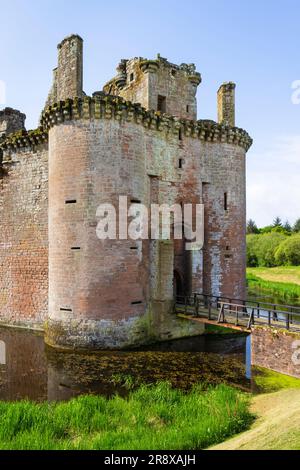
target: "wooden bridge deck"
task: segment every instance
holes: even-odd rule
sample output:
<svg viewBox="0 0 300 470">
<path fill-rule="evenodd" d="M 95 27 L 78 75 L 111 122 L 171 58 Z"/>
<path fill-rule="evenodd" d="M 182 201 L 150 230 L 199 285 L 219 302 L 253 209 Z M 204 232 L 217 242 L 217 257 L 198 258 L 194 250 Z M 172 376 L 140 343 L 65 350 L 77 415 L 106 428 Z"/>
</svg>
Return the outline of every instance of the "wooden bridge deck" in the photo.
<svg viewBox="0 0 300 470">
<path fill-rule="evenodd" d="M 296 332 L 300 332 L 300 307 L 285 305 L 273 304 L 249 300 L 245 301 L 231 299 L 227 299 L 222 297 L 209 296 L 198 294 L 191 296 L 178 298 L 175 308 L 175 312 L 181 318 L 204 324 L 218 325 L 223 327 L 241 331 L 248 331 L 250 334 L 252 326 L 259 325 L 277 329 L 284 329 Z"/>
</svg>

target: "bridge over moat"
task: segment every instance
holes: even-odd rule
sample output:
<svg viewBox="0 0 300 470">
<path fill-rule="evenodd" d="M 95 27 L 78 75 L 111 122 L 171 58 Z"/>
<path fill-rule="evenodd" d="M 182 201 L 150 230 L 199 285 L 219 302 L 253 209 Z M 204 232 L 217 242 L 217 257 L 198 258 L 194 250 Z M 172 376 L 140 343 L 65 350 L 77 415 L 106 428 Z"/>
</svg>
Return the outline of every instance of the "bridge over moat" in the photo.
<svg viewBox="0 0 300 470">
<path fill-rule="evenodd" d="M 253 326 L 260 326 L 300 333 L 300 307 L 264 302 L 265 301 L 233 299 L 223 297 L 201 294 L 194 294 L 190 296 L 177 297 L 175 307 L 175 313 L 181 318 L 205 324 L 217 325 L 242 331 L 248 331 L 250 334 Z"/>
</svg>

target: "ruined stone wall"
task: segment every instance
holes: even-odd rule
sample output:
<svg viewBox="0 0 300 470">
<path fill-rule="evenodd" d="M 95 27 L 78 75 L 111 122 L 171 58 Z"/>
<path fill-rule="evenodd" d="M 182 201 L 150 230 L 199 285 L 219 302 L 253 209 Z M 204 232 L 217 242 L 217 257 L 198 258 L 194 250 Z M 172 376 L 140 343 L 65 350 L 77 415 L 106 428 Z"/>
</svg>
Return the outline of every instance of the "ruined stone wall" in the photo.
<svg viewBox="0 0 300 470">
<path fill-rule="evenodd" d="M 0 137 L 4 134 L 9 134 L 25 129 L 25 122 L 26 116 L 19 111 L 11 108 L 6 108 L 0 112 Z"/>
<path fill-rule="evenodd" d="M 273 328 L 258 326 L 260 327 L 253 327 L 251 338 L 252 364 L 258 366 L 273 370 L 277 372 L 300 378 L 300 334 Z"/>
<path fill-rule="evenodd" d="M 218 111 L 218 123 L 230 126 L 235 126 L 235 91 L 236 85 L 230 81 L 226 83 L 222 84 L 218 91 L 217 97 Z"/>
<path fill-rule="evenodd" d="M 69 98 L 82 97 L 83 95 L 83 41 L 81 37 L 73 34 L 65 38 L 58 46 L 58 62 L 57 66 L 53 71 L 53 79 L 51 88 L 47 98 L 45 108 L 46 108 L 61 100 L 65 100 Z"/>
<path fill-rule="evenodd" d="M 158 111 L 158 97 L 160 96 L 164 102 L 160 111 L 179 118 L 195 120 L 197 117 L 197 106 L 196 97 L 197 87 L 201 81 L 201 77 L 199 73 L 195 71 L 194 65 L 183 64 L 180 66 L 170 63 L 165 59 L 159 57 L 155 60 L 147 60 L 140 58 L 122 61 L 117 68 L 118 74 L 115 78 L 105 85 L 104 90 L 106 93 L 120 96 L 134 103 L 140 103 L 145 109 L 150 110 Z"/>
<path fill-rule="evenodd" d="M 48 311 L 48 153 L 46 144 L 34 150 L 28 146 L 20 150 L 5 150 L 3 154 L 3 161 L 0 177 L 0 322 L 12 325 L 24 325 L 34 327 L 42 327 Z"/>
</svg>

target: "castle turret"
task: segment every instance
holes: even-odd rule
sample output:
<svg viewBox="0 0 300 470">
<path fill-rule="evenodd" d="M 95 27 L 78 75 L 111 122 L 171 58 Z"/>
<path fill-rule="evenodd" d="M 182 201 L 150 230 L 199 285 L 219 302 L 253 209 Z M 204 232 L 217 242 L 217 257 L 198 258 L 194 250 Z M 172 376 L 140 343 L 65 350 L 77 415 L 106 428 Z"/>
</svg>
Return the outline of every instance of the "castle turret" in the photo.
<svg viewBox="0 0 300 470">
<path fill-rule="evenodd" d="M 25 125 L 26 115 L 17 110 L 8 107 L 1 111 L 0 112 L 0 136 L 4 134 L 8 135 L 21 130 L 25 129 Z"/>
<path fill-rule="evenodd" d="M 53 83 L 45 106 L 49 106 L 59 101 L 65 100 L 69 98 L 79 97 L 83 97 L 83 41 L 81 37 L 77 35 L 70 35 L 64 39 L 58 46 L 58 65 L 53 71 Z"/>
<path fill-rule="evenodd" d="M 117 68 L 117 76 L 107 83 L 104 87 L 104 91 L 109 94 L 120 96 L 135 103 L 139 103 L 148 110 L 152 110 L 172 115 L 179 118 L 193 120 L 197 119 L 197 107 L 196 94 L 198 85 L 201 83 L 201 75 L 197 72 L 194 64 L 185 64 L 177 65 L 173 64 L 158 54 L 157 59 L 151 60 L 140 58 L 135 58 L 128 60 L 122 60 Z"/>
<path fill-rule="evenodd" d="M 236 86 L 233 82 L 229 82 L 221 85 L 218 91 L 217 100 L 218 98 L 218 123 L 234 127 L 235 125 L 235 90 Z"/>
</svg>

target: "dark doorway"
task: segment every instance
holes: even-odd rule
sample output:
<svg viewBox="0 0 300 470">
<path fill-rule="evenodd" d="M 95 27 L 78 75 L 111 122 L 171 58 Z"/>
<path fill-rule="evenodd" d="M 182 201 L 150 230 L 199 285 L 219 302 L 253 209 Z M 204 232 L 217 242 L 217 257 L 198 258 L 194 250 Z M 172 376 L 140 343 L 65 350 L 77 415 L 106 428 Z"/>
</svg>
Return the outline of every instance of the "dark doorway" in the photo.
<svg viewBox="0 0 300 470">
<path fill-rule="evenodd" d="M 184 296 L 183 285 L 181 277 L 177 270 L 174 271 L 173 286 L 174 298 L 180 297 Z"/>
</svg>

